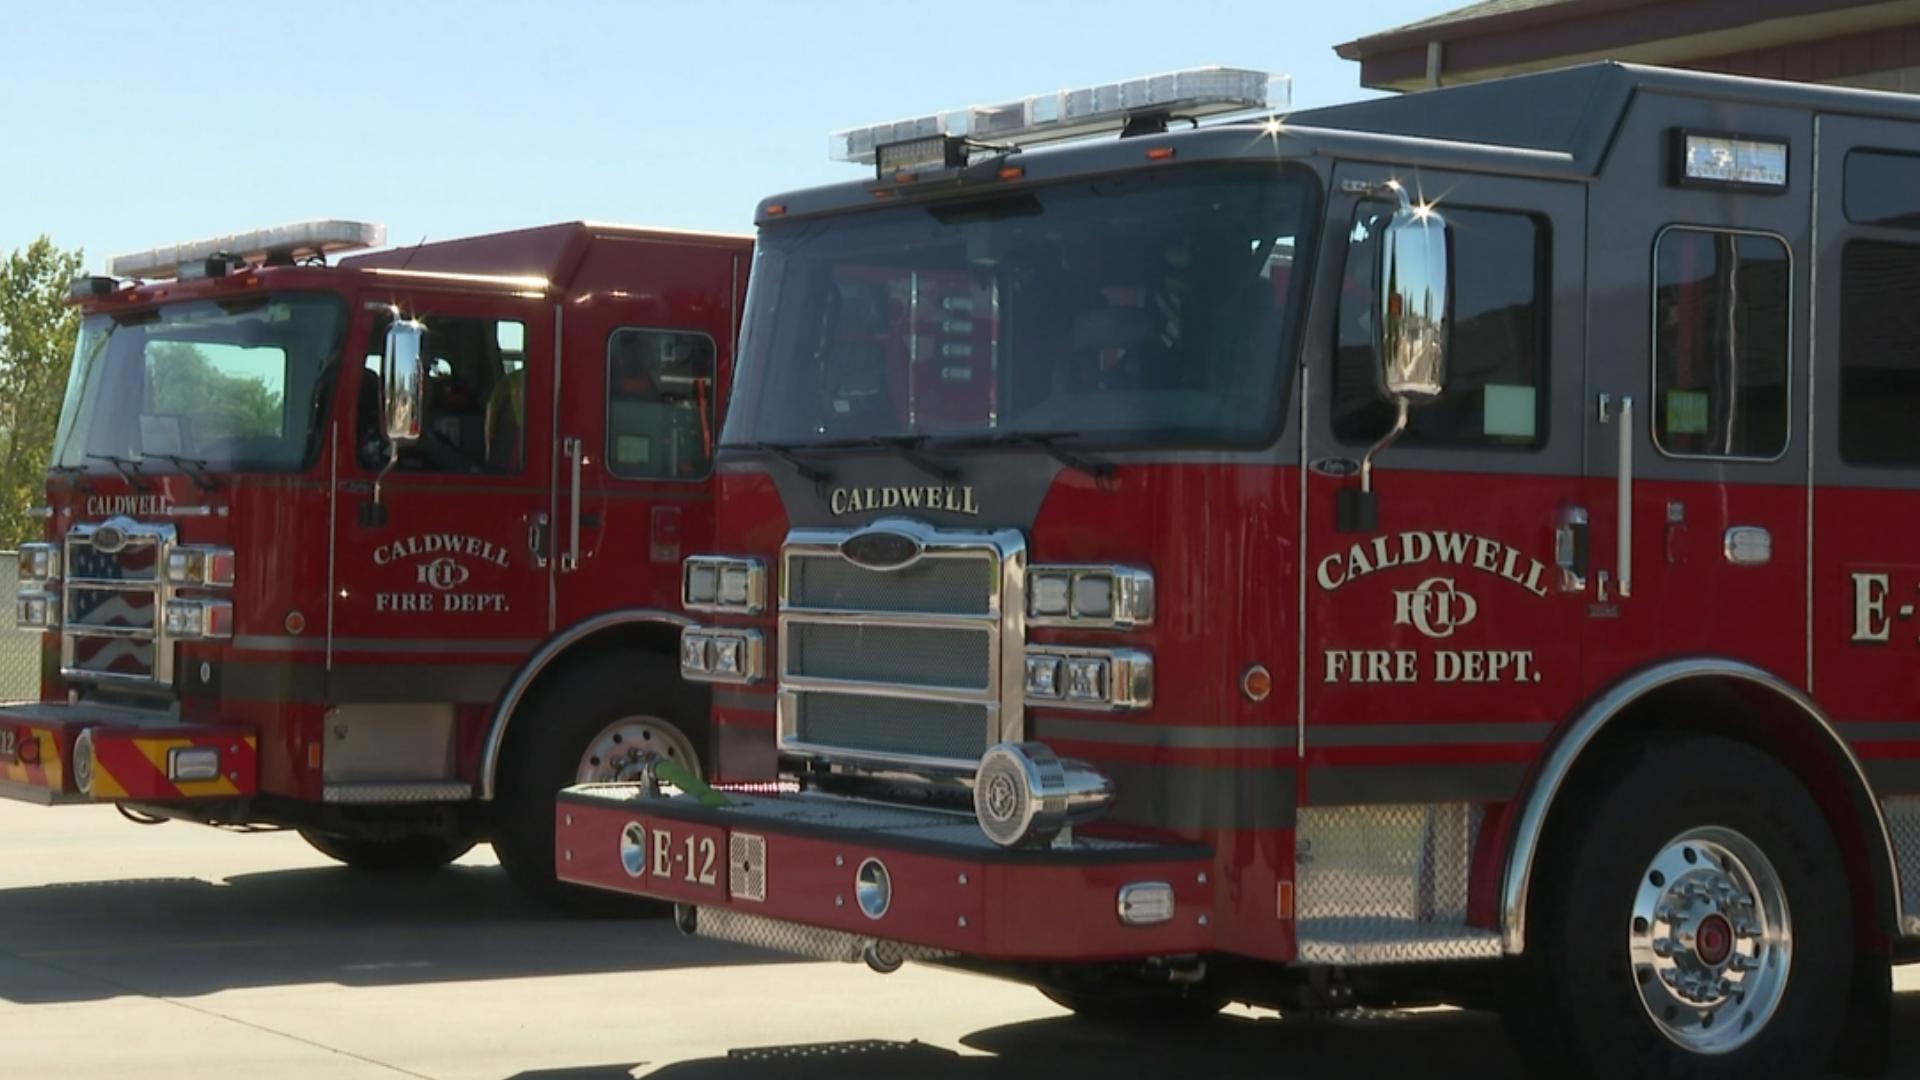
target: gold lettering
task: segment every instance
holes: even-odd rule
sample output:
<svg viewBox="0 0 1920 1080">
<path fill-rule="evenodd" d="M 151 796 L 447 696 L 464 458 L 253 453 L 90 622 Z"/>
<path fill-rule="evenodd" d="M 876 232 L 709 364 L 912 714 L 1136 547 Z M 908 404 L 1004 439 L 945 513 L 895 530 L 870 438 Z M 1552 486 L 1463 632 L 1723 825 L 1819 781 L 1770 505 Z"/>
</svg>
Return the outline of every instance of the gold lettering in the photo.
<svg viewBox="0 0 1920 1080">
<path fill-rule="evenodd" d="M 1886 616 L 1885 607 L 1889 584 L 1889 575 L 1882 573 L 1854 573 L 1852 577 L 1855 595 L 1855 623 L 1851 643 L 1886 643 L 1889 639 L 1890 620 Z"/>
</svg>

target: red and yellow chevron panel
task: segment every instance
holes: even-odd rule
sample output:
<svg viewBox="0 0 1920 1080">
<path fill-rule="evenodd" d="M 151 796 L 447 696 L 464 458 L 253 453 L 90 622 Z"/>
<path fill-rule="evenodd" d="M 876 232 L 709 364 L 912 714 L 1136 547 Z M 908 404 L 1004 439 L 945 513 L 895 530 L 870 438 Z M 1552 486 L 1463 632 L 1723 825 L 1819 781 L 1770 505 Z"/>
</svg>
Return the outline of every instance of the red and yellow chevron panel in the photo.
<svg viewBox="0 0 1920 1080">
<path fill-rule="evenodd" d="M 152 729 L 120 729 L 97 727 L 92 729 L 93 765 L 90 795 L 96 800 L 160 802 L 185 799 L 237 797 L 257 792 L 257 736 L 240 730 L 187 729 L 176 733 L 158 734 Z M 204 780 L 169 780 L 169 758 L 172 751 L 209 747 L 219 752 L 220 776 Z"/>
<path fill-rule="evenodd" d="M 0 782 L 17 784 L 59 792 L 65 790 L 64 746 L 58 732 L 46 727 L 22 724 L 10 724 L 0 720 L 0 728 L 12 729 L 14 758 L 0 757 Z"/>
</svg>

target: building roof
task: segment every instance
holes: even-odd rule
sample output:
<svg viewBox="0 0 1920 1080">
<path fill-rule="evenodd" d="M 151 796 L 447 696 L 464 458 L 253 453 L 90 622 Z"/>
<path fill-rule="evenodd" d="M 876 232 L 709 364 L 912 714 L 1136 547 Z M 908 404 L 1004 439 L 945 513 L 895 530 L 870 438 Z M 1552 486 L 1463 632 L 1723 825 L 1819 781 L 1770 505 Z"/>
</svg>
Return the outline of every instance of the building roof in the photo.
<svg viewBox="0 0 1920 1080">
<path fill-rule="evenodd" d="M 1715 58 L 1854 35 L 1867 39 L 1920 24 L 1920 0 L 1484 0 L 1402 26 L 1372 34 L 1335 47 L 1339 56 L 1362 63 L 1361 83 L 1376 89 L 1410 90 L 1607 59 L 1685 67 L 1729 67 L 1712 63 Z"/>
<path fill-rule="evenodd" d="M 1365 41 L 1432 29 L 1457 23 L 1470 22 L 1496 16 L 1508 15 L 1577 2 L 1577 0 L 1483 0 L 1468 5 L 1369 36 L 1360 40 Z"/>
</svg>

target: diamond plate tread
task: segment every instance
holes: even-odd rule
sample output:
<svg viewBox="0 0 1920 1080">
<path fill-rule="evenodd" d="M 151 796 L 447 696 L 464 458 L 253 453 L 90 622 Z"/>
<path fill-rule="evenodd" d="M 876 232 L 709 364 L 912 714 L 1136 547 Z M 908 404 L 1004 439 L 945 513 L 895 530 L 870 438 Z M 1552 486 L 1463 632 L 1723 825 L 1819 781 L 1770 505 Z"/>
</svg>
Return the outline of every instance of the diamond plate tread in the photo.
<svg viewBox="0 0 1920 1080">
<path fill-rule="evenodd" d="M 472 798 L 473 792 L 471 785 L 458 781 L 381 781 L 326 784 L 323 790 L 323 802 L 335 804 L 368 804 L 462 802 Z"/>
<path fill-rule="evenodd" d="M 1349 917 L 1324 920 L 1302 919 L 1297 922 L 1300 962 L 1346 966 L 1365 966 L 1451 960 L 1496 959 L 1503 955 L 1502 939 L 1497 931 L 1440 926 L 1399 919 L 1358 919 Z"/>
</svg>

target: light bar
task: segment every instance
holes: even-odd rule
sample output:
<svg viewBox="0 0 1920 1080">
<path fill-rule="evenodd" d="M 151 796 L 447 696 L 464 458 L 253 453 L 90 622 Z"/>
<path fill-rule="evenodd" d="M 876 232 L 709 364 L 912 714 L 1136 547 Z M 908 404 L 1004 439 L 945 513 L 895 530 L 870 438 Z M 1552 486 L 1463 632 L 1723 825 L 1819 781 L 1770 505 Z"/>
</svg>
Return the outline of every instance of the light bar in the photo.
<svg viewBox="0 0 1920 1080">
<path fill-rule="evenodd" d="M 147 251 L 114 256 L 108 260 L 108 274 L 117 277 L 136 277 L 150 279 L 177 277 L 183 265 L 199 263 L 219 254 L 249 263 L 259 263 L 276 256 L 325 255 L 382 246 L 386 241 L 386 229 L 380 224 L 339 220 L 314 220 L 162 247 Z"/>
<path fill-rule="evenodd" d="M 943 136 L 991 145 L 1023 147 L 1124 129 L 1131 118 L 1156 114 L 1196 118 L 1287 108 L 1290 102 L 1290 78 L 1248 69 L 1208 67 L 1032 96 L 995 105 L 971 107 L 834 132 L 830 137 L 829 156 L 834 160 L 873 165 L 881 148 L 911 141 L 926 146 L 930 164 Z M 889 162 L 903 165 L 922 164 L 890 155 Z"/>
<path fill-rule="evenodd" d="M 1788 145 L 1784 141 L 1764 140 L 1716 134 L 1680 132 L 1681 183 L 1784 189 L 1788 182 Z"/>
</svg>

